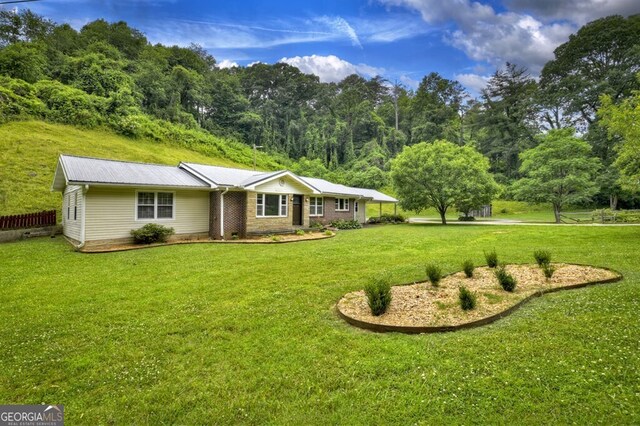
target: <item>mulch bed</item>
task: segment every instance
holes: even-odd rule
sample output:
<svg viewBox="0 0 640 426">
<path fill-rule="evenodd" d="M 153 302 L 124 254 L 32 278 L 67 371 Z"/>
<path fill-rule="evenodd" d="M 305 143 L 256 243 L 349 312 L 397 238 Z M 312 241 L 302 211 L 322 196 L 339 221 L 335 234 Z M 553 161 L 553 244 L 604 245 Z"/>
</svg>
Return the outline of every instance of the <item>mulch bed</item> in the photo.
<svg viewBox="0 0 640 426">
<path fill-rule="evenodd" d="M 346 294 L 337 304 L 338 313 L 346 320 L 354 325 L 378 331 L 426 332 L 435 331 L 449 331 L 474 325 L 481 325 L 501 317 L 503 313 L 511 311 L 515 307 L 534 296 L 566 288 L 571 288 L 590 283 L 607 282 L 621 279 L 621 275 L 611 270 L 589 266 L 559 263 L 554 263 L 556 270 L 552 278 L 547 280 L 538 265 L 507 265 L 506 269 L 517 281 L 516 290 L 511 293 L 503 290 L 494 274 L 494 269 L 486 267 L 476 267 L 473 278 L 466 278 L 463 272 L 454 273 L 443 278 L 438 287 L 433 287 L 428 281 L 392 287 L 392 301 L 386 313 L 379 316 L 372 316 L 363 290 Z M 460 306 L 458 296 L 460 286 L 464 286 L 477 296 L 477 307 L 469 311 L 463 311 Z"/>
</svg>

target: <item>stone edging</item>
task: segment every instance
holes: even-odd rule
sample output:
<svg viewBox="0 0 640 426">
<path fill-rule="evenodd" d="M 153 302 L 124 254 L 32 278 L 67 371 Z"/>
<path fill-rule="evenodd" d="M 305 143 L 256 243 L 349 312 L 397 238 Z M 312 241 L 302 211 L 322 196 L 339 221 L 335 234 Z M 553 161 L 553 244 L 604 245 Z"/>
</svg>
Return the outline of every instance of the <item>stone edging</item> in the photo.
<svg viewBox="0 0 640 426">
<path fill-rule="evenodd" d="M 370 331 L 377 332 L 396 332 L 410 334 L 434 333 L 455 331 L 473 328 L 489 324 L 494 322 L 509 315 L 533 298 L 542 296 L 549 293 L 580 288 L 597 284 L 613 283 L 624 279 L 623 275 L 617 271 L 609 268 L 592 266 L 592 265 L 575 264 L 564 263 L 568 265 L 587 266 L 607 270 L 618 275 L 610 279 L 602 280 L 592 281 L 538 291 L 528 296 L 514 305 L 499 313 L 474 321 L 457 325 L 443 326 L 397 326 L 385 324 L 376 324 L 356 319 L 345 314 L 339 308 L 339 302 L 335 305 L 335 309 L 339 317 L 351 325 Z M 398 285 L 400 286 L 416 284 L 413 282 Z"/>
<path fill-rule="evenodd" d="M 283 241 L 263 241 L 241 240 L 208 240 L 176 241 L 163 243 L 145 244 L 133 245 L 119 248 L 111 249 L 107 246 L 105 248 L 95 250 L 82 248 L 77 251 L 86 254 L 112 253 L 161 247 L 176 245 L 205 244 L 237 244 L 242 245 L 265 244 L 279 244 L 296 243 L 308 241 L 314 241 L 336 237 L 335 231 L 332 235 L 323 235 L 316 238 L 311 238 Z"/>
</svg>

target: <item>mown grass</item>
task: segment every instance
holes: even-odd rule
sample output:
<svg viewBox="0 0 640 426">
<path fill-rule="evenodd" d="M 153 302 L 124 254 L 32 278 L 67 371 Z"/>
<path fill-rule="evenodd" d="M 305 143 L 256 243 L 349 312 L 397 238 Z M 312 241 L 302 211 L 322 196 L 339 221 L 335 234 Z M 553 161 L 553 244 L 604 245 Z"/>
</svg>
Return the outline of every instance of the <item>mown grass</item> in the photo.
<svg viewBox="0 0 640 426">
<path fill-rule="evenodd" d="M 126 138 L 107 130 L 90 130 L 39 121 L 7 122 L 0 125 L 0 209 L 0 215 L 15 214 L 61 208 L 61 194 L 49 192 L 59 154 L 80 155 L 114 159 L 176 165 L 181 161 L 186 161 L 231 167 L 250 168 L 251 166 L 237 164 L 225 158 L 209 156 L 205 154 L 172 144 L 155 142 L 147 140 Z M 265 154 L 259 153 L 259 167 L 264 165 Z"/>
<path fill-rule="evenodd" d="M 341 232 L 333 239 L 281 245 L 182 245 L 127 252 L 93 255 L 74 253 L 60 238 L 31 240 L 1 245 L 0 396 L 1 403 L 63 403 L 69 424 L 415 424 L 567 424 L 636 424 L 640 422 L 640 270 L 637 251 L 640 227 L 507 227 L 402 225 Z M 613 268 L 626 275 L 621 282 L 546 295 L 533 301 L 509 317 L 482 328 L 446 334 L 419 335 L 375 334 L 352 328 L 335 316 L 334 304 L 345 293 L 359 289 L 385 269 L 396 283 L 424 279 L 424 263 L 437 261 L 445 273 L 456 271 L 464 258 L 483 265 L 483 250 L 495 248 L 503 262 L 531 262 L 534 248 L 553 247 L 554 261 L 585 263 Z"/>
</svg>

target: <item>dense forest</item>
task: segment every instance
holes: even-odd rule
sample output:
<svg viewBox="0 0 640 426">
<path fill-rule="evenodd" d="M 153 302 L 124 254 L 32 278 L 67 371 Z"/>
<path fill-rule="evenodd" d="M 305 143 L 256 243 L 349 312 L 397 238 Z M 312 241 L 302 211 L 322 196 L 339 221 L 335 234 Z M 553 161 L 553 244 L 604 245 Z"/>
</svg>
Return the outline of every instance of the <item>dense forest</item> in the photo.
<svg viewBox="0 0 640 426">
<path fill-rule="evenodd" d="M 617 150 L 620 138 L 602 126 L 598 113 L 604 94 L 613 105 L 624 103 L 640 86 L 640 14 L 631 17 L 611 16 L 587 24 L 555 50 L 555 58 L 546 64 L 538 80 L 518 64 L 507 63 L 493 74 L 479 97 L 474 98 L 458 83 L 435 73 L 426 74 L 415 91 L 380 77 L 368 79 L 353 74 L 338 83 L 321 83 L 316 76 L 301 73 L 296 67 L 281 63 L 223 69 L 216 66 L 216 59 L 199 46 L 182 47 L 151 44 L 142 33 L 123 22 L 111 23 L 97 19 L 78 31 L 67 24 L 60 25 L 26 10 L 17 12 L 0 11 L 0 122 L 23 117 L 35 117 L 87 127 L 107 126 L 126 136 L 213 143 L 210 136 L 260 146 L 296 172 L 331 179 L 356 186 L 380 188 L 388 185 L 389 162 L 406 146 L 443 139 L 474 147 L 489 159 L 491 171 L 503 188 L 502 196 L 510 197 L 510 184 L 520 177 L 520 153 L 539 144 L 538 136 L 552 129 L 573 128 L 589 143 L 604 167 L 598 172 L 601 189 L 595 200 L 599 204 L 620 201 L 621 205 L 638 202 L 618 185 Z"/>
</svg>

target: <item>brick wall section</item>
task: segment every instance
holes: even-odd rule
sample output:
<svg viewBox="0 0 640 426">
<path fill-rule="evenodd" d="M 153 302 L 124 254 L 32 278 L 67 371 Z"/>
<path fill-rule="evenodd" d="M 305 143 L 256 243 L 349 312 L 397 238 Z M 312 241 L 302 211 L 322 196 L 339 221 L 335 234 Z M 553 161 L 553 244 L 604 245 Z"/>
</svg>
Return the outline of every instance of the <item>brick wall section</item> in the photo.
<svg viewBox="0 0 640 426">
<path fill-rule="evenodd" d="M 220 207 L 221 191 L 216 191 L 211 193 L 210 198 L 210 220 L 209 237 L 213 239 L 231 239 L 234 233 L 238 235 L 241 239 L 246 235 L 245 216 L 245 208 L 246 198 L 244 192 L 227 192 L 224 196 L 224 238 L 220 232 Z"/>
<path fill-rule="evenodd" d="M 246 234 L 245 218 L 246 204 L 246 196 L 244 192 L 227 192 L 224 196 L 224 229 L 224 239 L 231 239 L 235 233 L 240 238 L 244 238 Z"/>
<path fill-rule="evenodd" d="M 319 222 L 326 225 L 335 220 L 341 219 L 346 220 L 354 220 L 354 205 L 355 199 L 349 199 L 349 211 L 335 211 L 335 197 L 324 197 L 324 216 L 315 216 L 309 218 L 311 222 Z M 307 213 L 308 215 L 308 208 Z"/>
<path fill-rule="evenodd" d="M 256 205 L 257 193 L 253 192 L 246 192 L 246 234 L 260 234 L 277 233 L 292 232 L 298 229 L 309 228 L 309 197 L 306 195 L 303 196 L 303 222 L 302 226 L 293 226 L 293 221 L 292 194 L 287 194 L 289 199 L 288 214 L 286 217 L 256 217 Z"/>
</svg>

